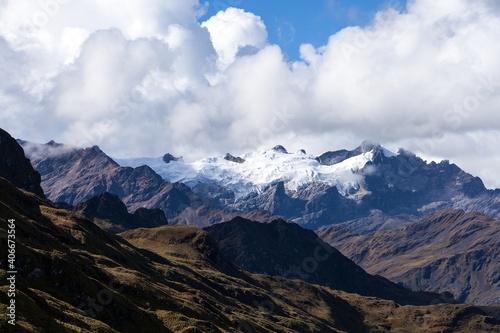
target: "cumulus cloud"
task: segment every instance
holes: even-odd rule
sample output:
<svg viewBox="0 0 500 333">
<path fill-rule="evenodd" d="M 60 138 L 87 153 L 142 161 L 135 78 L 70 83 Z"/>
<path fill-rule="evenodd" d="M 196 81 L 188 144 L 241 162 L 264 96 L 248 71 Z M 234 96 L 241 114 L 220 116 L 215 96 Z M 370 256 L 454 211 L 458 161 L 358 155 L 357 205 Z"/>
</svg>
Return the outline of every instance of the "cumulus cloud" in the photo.
<svg viewBox="0 0 500 333">
<path fill-rule="evenodd" d="M 265 44 L 267 40 L 267 31 L 265 26 L 260 17 L 237 8 L 228 8 L 227 10 L 218 12 L 215 16 L 202 23 L 202 27 L 207 28 L 210 34 L 211 40 L 219 58 L 220 67 L 223 69 L 234 62 L 238 53 L 248 53 L 262 48 Z"/>
<path fill-rule="evenodd" d="M 326 45 L 317 48 L 306 44 L 301 46 L 301 60 L 286 61 L 279 46 L 268 44 L 265 24 L 257 15 L 231 7 L 200 23 L 196 22 L 205 8 L 196 0 L 96 1 L 25 1 L 1 0 L 0 6 L 0 72 L 0 126 L 22 139 L 41 142 L 53 140 L 81 146 L 97 145 L 115 157 L 159 156 L 167 152 L 193 159 L 231 152 L 238 153 L 283 143 L 291 151 L 305 148 L 308 152 L 319 154 L 327 150 L 354 147 L 365 139 L 375 140 L 394 150 L 402 146 L 430 159 L 449 159 L 474 174 L 481 176 L 489 187 L 500 187 L 495 166 L 499 158 L 496 147 L 500 146 L 500 67 L 496 64 L 500 50 L 500 7 L 492 0 L 410 1 L 404 11 L 389 8 L 378 12 L 369 25 L 348 27 L 332 35 Z"/>
</svg>

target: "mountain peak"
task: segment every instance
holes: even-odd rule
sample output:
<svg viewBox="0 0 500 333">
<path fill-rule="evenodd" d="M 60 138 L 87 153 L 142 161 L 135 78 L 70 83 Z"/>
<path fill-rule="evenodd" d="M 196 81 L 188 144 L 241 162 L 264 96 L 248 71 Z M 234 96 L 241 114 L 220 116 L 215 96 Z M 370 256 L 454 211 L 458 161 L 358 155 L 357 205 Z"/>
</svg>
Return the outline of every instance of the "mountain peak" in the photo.
<svg viewBox="0 0 500 333">
<path fill-rule="evenodd" d="M 272 150 L 286 154 L 288 154 L 288 152 L 284 146 L 280 145 L 276 145 L 276 146 L 272 148 Z"/>
<path fill-rule="evenodd" d="M 381 145 L 377 142 L 369 140 L 364 140 L 357 149 L 358 150 L 359 150 L 363 153 L 369 152 L 375 149 L 380 148 L 381 148 Z"/>
<path fill-rule="evenodd" d="M 236 157 L 228 153 L 224 156 L 224 159 L 228 161 L 237 163 L 241 164 L 245 162 L 245 159 L 244 159 L 240 157 Z"/>
<path fill-rule="evenodd" d="M 95 145 L 89 148 L 87 148 L 89 151 L 94 152 L 103 153 L 103 152 L 98 145 Z"/>
<path fill-rule="evenodd" d="M 47 141 L 46 145 L 51 147 L 58 148 L 64 146 L 63 144 L 55 142 L 56 141 L 52 140 L 48 142 Z"/>
<path fill-rule="evenodd" d="M 166 154 L 162 157 L 164 158 L 162 158 L 165 163 L 168 164 L 171 162 L 179 161 L 183 161 L 182 157 L 176 157 L 169 153 Z"/>
<path fill-rule="evenodd" d="M 107 192 L 103 192 L 82 203 L 76 205 L 72 211 L 78 213 L 93 221 L 103 229 L 113 233 L 135 228 L 144 227 L 150 228 L 168 224 L 168 222 L 163 211 L 159 209 L 138 208 L 134 214 L 129 214 L 126 206 L 118 196 Z"/>
</svg>

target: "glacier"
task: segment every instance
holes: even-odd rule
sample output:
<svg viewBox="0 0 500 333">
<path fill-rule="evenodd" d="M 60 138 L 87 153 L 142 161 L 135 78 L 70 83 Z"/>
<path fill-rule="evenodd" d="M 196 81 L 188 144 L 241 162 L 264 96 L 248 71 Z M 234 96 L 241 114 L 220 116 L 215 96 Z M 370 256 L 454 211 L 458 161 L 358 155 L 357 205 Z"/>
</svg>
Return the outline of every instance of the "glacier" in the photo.
<svg viewBox="0 0 500 333">
<path fill-rule="evenodd" d="M 295 153 L 289 153 L 276 147 L 271 149 L 248 153 L 239 156 L 245 161 L 241 164 L 226 159 L 222 156 L 207 158 L 192 162 L 176 161 L 165 163 L 162 157 L 150 158 L 114 159 L 120 166 L 137 167 L 145 165 L 150 167 L 165 180 L 171 182 L 181 182 L 191 187 L 195 186 L 200 183 L 213 183 L 230 190 L 234 193 L 236 200 L 244 198 L 254 192 L 260 193 L 271 185 L 282 181 L 288 191 L 296 191 L 313 183 L 321 183 L 331 186 L 335 186 L 341 195 L 348 196 L 362 189 L 363 176 L 357 172 L 369 162 L 373 162 L 375 149 L 381 149 L 386 157 L 396 156 L 395 154 L 381 147 L 375 147 L 371 150 L 346 159 L 342 162 L 331 165 L 323 165 L 318 161 L 316 156 L 308 154 L 302 149 Z"/>
</svg>

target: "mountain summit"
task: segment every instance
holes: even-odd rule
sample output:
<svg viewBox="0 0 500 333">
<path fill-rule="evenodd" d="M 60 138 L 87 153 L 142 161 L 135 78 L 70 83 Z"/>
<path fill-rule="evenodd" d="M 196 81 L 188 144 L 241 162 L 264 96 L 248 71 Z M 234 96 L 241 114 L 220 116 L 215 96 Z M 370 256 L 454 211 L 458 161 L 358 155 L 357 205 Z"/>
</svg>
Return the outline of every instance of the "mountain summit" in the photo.
<svg viewBox="0 0 500 333">
<path fill-rule="evenodd" d="M 289 153 L 283 146 L 279 145 L 267 150 L 244 154 L 240 157 L 236 158 L 229 154 L 222 156 L 204 159 L 190 163 L 179 164 L 173 163 L 165 164 L 162 159 L 138 159 L 116 160 L 121 166 L 137 167 L 141 165 L 148 165 L 167 181 L 174 182 L 182 182 L 193 188 L 200 183 L 214 183 L 232 191 L 235 195 L 236 200 L 243 200 L 253 193 L 263 192 L 271 184 L 283 182 L 287 190 L 296 191 L 313 183 L 322 183 L 338 188 L 342 195 L 348 196 L 355 192 L 362 195 L 359 191 L 361 177 L 356 176 L 356 173 L 380 154 L 384 154 L 388 157 L 395 155 L 379 146 L 366 143 L 356 149 L 334 163 L 330 159 L 327 164 L 324 158 L 306 154 L 305 150 L 301 150 L 296 153 Z"/>
</svg>

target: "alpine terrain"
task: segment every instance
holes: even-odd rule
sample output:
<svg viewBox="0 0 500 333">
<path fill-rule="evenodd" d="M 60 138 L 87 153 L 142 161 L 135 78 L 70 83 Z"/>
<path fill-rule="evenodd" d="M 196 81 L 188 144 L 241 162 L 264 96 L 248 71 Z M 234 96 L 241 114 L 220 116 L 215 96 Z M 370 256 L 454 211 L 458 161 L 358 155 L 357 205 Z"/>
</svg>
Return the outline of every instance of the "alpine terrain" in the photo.
<svg viewBox="0 0 500 333">
<path fill-rule="evenodd" d="M 500 332 L 497 308 L 497 227 L 498 191 L 487 190 L 479 180 L 447 162 L 429 164 L 403 149 L 396 155 L 378 145 L 365 142 L 359 148 L 312 156 L 303 151 L 289 154 L 283 146 L 236 157 L 229 155 L 188 163 L 169 154 L 157 159 L 113 160 L 97 147 L 82 149 L 55 143 L 35 144 L 13 138 L 0 130 L 0 228 L 6 236 L 9 221 L 16 221 L 16 332 L 408 332 Z M 0 238 L 2 267 L 0 279 L 6 282 L 7 237 Z M 10 302 L 7 291 L 13 286 L 3 285 L 0 300 L 4 307 Z M 4 315 L 0 319 L 1 331 L 12 329 Z"/>
</svg>

